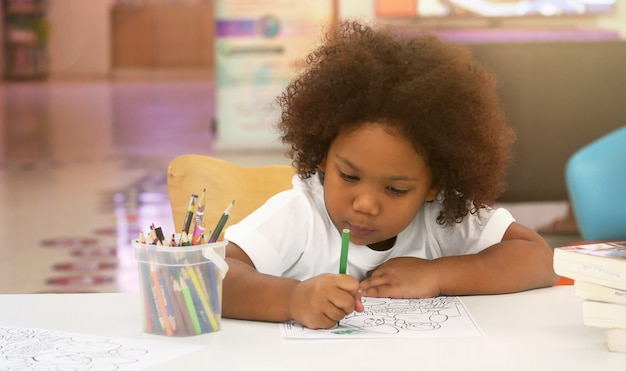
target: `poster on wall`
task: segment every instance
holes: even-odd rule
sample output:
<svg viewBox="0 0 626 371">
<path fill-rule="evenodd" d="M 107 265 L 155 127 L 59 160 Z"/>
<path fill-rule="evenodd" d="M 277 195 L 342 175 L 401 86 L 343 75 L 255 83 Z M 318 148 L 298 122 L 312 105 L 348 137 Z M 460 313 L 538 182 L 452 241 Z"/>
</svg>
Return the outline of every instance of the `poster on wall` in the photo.
<svg viewBox="0 0 626 371">
<path fill-rule="evenodd" d="M 274 127 L 280 116 L 280 110 L 276 103 L 276 98 L 297 73 L 299 62 L 318 44 L 324 28 L 333 21 L 334 11 L 333 0 L 218 0 L 215 3 L 216 29 L 215 49 L 216 81 L 216 149 L 269 149 L 282 147 Z"/>
</svg>

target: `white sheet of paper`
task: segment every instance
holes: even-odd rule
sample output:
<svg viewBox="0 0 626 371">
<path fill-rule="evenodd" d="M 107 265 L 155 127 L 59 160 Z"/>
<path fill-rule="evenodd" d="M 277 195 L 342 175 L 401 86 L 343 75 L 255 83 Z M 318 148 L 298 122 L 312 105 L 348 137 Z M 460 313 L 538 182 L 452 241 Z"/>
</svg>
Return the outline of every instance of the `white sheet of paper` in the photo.
<svg viewBox="0 0 626 371">
<path fill-rule="evenodd" d="M 181 356 L 186 354 L 206 347 L 193 344 L 184 344 L 162 340 L 107 337 L 42 329 L 11 327 L 0 327 L 0 369 L 9 371 L 18 370 L 90 370 L 134 370 L 146 368 Z"/>
<path fill-rule="evenodd" d="M 306 328 L 294 321 L 286 322 L 280 325 L 283 337 L 289 339 L 340 339 L 418 337 L 454 337 L 483 336 L 484 334 L 472 317 L 461 299 L 455 296 L 442 296 L 428 299 L 396 299 L 364 297 L 362 301 L 366 310 L 362 313 L 354 312 L 347 316 L 334 327 L 330 329 L 315 330 Z"/>
</svg>

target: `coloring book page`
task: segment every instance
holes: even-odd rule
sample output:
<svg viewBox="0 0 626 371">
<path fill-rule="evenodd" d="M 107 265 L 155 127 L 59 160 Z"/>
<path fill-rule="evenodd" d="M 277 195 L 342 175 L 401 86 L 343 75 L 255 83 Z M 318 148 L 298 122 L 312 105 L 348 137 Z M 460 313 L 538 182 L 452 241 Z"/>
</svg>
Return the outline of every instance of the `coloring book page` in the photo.
<svg viewBox="0 0 626 371">
<path fill-rule="evenodd" d="M 482 336 L 483 332 L 474 321 L 461 299 L 455 296 L 442 296 L 434 298 L 418 299 L 398 299 L 366 297 L 362 298 L 365 309 L 362 313 L 354 312 L 343 319 L 335 327 L 328 329 L 308 329 L 294 321 L 285 322 L 281 326 L 283 337 L 290 339 L 338 339 L 371 338 L 426 337 L 453 337 Z"/>
<path fill-rule="evenodd" d="M 144 338 L 139 339 L 114 338 L 41 329 L 8 327 L 0 327 L 0 370 L 7 371 L 27 370 L 66 371 L 85 371 L 138 370 L 164 362 L 203 348 L 204 346 L 154 340 Z"/>
</svg>

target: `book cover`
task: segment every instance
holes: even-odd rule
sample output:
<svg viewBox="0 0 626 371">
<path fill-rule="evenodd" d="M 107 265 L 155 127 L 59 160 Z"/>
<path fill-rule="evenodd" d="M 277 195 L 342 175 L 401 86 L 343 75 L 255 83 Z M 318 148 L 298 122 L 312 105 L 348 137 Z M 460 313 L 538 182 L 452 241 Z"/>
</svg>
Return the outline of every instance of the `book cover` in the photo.
<svg viewBox="0 0 626 371">
<path fill-rule="evenodd" d="M 614 352 L 619 352 L 626 353 L 626 329 L 613 328 L 607 330 L 607 344 L 609 351 Z"/>
<path fill-rule="evenodd" d="M 626 290 L 605 286 L 589 282 L 577 280 L 574 284 L 575 295 L 584 299 L 608 302 L 626 305 Z"/>
<path fill-rule="evenodd" d="M 626 241 L 620 241 L 616 242 L 594 243 L 587 244 L 558 247 L 554 249 L 554 259 L 553 263 L 555 272 L 559 275 L 573 279 L 575 281 L 584 281 L 594 283 L 600 285 L 626 290 Z"/>
<path fill-rule="evenodd" d="M 582 316 L 584 325 L 592 327 L 607 328 L 617 328 L 626 329 L 626 305 L 598 301 L 584 300 L 582 303 Z"/>
</svg>

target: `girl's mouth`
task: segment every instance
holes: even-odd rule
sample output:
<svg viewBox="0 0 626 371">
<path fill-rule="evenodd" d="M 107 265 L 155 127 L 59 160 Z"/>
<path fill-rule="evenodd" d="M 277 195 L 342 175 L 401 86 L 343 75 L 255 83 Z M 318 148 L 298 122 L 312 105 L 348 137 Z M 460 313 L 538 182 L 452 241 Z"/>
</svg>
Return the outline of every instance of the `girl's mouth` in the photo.
<svg viewBox="0 0 626 371">
<path fill-rule="evenodd" d="M 369 228 L 352 225 L 349 225 L 350 232 L 353 236 L 362 238 L 365 237 L 369 236 L 370 234 L 374 232 L 374 230 Z"/>
</svg>

